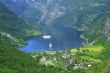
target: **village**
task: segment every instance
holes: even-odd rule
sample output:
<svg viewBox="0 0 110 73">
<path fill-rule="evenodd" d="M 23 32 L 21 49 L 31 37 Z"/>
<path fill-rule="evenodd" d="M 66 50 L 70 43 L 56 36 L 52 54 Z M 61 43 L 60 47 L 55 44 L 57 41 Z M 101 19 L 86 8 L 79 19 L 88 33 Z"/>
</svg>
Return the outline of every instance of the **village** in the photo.
<svg viewBox="0 0 110 73">
<path fill-rule="evenodd" d="M 62 71 L 69 70 L 83 70 L 81 69 L 85 70 L 90 69 L 97 65 L 97 66 L 99 65 L 100 67 L 101 63 L 101 60 L 96 58 L 96 56 L 98 56 L 102 50 L 104 48 L 101 46 L 93 46 L 89 47 L 86 47 L 78 49 L 72 49 L 64 51 L 60 51 L 54 52 L 56 51 L 52 52 L 54 51 L 50 52 L 46 52 L 40 53 L 42 52 L 32 53 L 31 55 L 34 59 L 38 60 L 39 64 L 47 66 L 52 66 L 60 68 L 62 73 L 64 72 Z M 95 49 L 97 48 L 97 50 L 93 50 Z M 89 56 L 88 54 L 89 52 Z M 90 49 L 87 49 L 88 48 Z"/>
</svg>

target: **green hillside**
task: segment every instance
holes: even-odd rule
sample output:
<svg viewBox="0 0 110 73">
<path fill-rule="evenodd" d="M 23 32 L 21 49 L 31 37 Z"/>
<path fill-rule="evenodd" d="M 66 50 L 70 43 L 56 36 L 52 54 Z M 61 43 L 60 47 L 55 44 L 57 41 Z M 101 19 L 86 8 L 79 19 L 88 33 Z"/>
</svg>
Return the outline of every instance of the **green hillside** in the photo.
<svg viewBox="0 0 110 73">
<path fill-rule="evenodd" d="M 100 44 L 101 43 L 106 40 L 109 40 L 110 35 L 109 37 L 110 32 L 109 34 L 110 29 L 109 28 L 110 22 L 109 21 L 110 17 L 110 13 L 108 13 L 106 14 L 99 19 L 95 24 L 97 26 L 92 27 L 83 33 L 82 35 L 82 37 L 83 35 L 86 42 L 88 38 L 88 43 L 95 41 L 96 41 L 96 44 L 98 41 L 98 44 L 100 40 Z"/>
<path fill-rule="evenodd" d="M 22 38 L 25 37 L 33 35 L 41 35 L 42 33 L 37 27 L 37 29 L 32 26 L 31 25 L 26 23 L 23 19 L 20 18 L 15 14 L 9 10 L 2 4 L 0 2 L 0 73 L 109 73 L 110 67 L 110 43 L 109 39 L 110 35 L 108 35 L 110 30 L 108 28 L 110 27 L 108 27 L 110 23 L 109 22 L 109 14 L 106 15 L 98 20 L 95 27 L 90 29 L 82 35 L 86 42 L 88 40 L 86 39 L 90 40 L 86 45 L 78 49 L 72 49 L 56 52 L 48 52 L 28 53 L 17 50 L 16 48 L 24 42 L 20 41 L 24 39 Z M 91 45 L 90 43 L 92 42 L 94 41 L 96 42 Z M 66 1 L 65 3 L 67 3 Z"/>
<path fill-rule="evenodd" d="M 32 26 L 24 21 L 22 20 L 24 19 L 22 19 L 14 13 L 12 12 L 2 4 L 0 2 L 0 31 L 3 32 L 7 33 L 13 36 L 18 37 L 25 36 L 30 34 L 31 35 L 37 35 L 41 34 L 39 29 L 36 29 Z"/>
<path fill-rule="evenodd" d="M 33 31 L 34 32 L 36 32 L 38 36 L 39 35 L 41 34 L 39 29 L 37 30 L 31 26 L 25 23 L 22 19 L 18 18 L 18 16 L 9 10 L 2 4 L 0 2 L 0 73 L 35 73 L 35 72 L 39 73 L 39 72 L 38 68 L 37 70 L 35 69 L 39 67 L 39 68 L 42 67 L 38 65 L 36 61 L 32 59 L 32 57 L 28 55 L 28 54 L 17 50 L 16 47 L 18 47 L 18 45 L 21 45 L 20 39 L 22 38 L 20 37 L 25 37 L 25 35 L 29 35 L 28 36 L 31 34 L 34 35 Z M 29 32 L 28 34 L 28 31 L 31 31 L 31 33 Z"/>
<path fill-rule="evenodd" d="M 78 30 L 82 30 L 83 31 L 89 29 L 90 27 L 94 27 L 96 22 L 103 16 L 107 13 L 108 10 L 109 12 L 109 2 L 110 4 L 109 0 L 104 1 L 106 0 L 58 0 L 56 1 L 62 4 L 61 5 L 65 6 L 63 7 L 68 7 L 72 10 L 70 12 L 65 14 L 65 15 L 59 17 L 53 21 L 53 24 L 59 24 L 68 26 L 76 28 L 76 26 Z M 72 9 L 73 7 L 73 11 Z"/>
</svg>

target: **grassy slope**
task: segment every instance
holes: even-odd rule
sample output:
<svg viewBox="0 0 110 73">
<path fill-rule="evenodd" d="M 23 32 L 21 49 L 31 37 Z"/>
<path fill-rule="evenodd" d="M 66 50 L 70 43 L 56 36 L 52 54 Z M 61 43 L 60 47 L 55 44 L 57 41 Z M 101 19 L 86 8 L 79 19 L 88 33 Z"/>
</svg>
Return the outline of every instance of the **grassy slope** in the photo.
<svg viewBox="0 0 110 73">
<path fill-rule="evenodd" d="M 13 41 L 12 41 L 6 37 L 4 35 L 4 38 L 3 36 L 1 40 L 0 38 L 0 73 L 51 73 L 55 70 L 57 71 L 54 73 L 60 73 L 60 72 L 56 70 L 60 70 L 58 68 L 54 67 L 46 67 L 42 65 L 38 64 L 38 61 L 34 59 L 28 54 L 20 51 L 15 48 L 17 46 L 15 43 L 13 44 L 12 45 Z M 1 38 L 1 34 L 0 36 Z"/>
<path fill-rule="evenodd" d="M 89 42 L 91 42 L 95 40 L 97 40 L 95 44 L 102 44 L 104 48 L 103 50 L 98 57 L 102 60 L 102 64 L 103 64 L 101 68 L 100 66 L 100 72 L 98 73 L 109 73 L 110 67 L 110 63 L 109 65 L 110 61 L 110 56 L 109 58 L 110 52 L 110 41 L 106 39 L 106 38 L 102 33 L 104 26 L 106 22 L 107 17 L 110 17 L 110 13 L 107 14 L 98 21 L 97 24 L 98 26 L 95 27 L 90 29 L 82 35 L 86 36 L 85 37 L 89 39 Z"/>
<path fill-rule="evenodd" d="M 15 40 L 19 39 L 16 37 L 23 36 L 26 34 L 28 34 L 26 30 L 25 32 L 24 29 L 27 29 L 29 32 L 29 29 L 32 33 L 34 29 L 35 29 L 34 27 L 32 31 L 32 27 L 31 26 L 26 24 L 22 19 L 18 18 L 18 16 L 12 12 L 8 10 L 5 6 L 0 3 L 0 73 L 39 73 L 39 71 L 42 73 L 42 70 L 39 70 L 42 69 L 43 67 L 38 64 L 37 63 L 34 59 L 27 54 L 23 52 L 17 50 L 16 48 L 20 42 L 15 41 Z M 35 69 L 37 68 L 41 68 L 39 69 Z M 36 31 L 37 33 L 37 30 L 34 31 L 34 32 Z M 17 39 L 13 39 L 16 38 L 17 38 Z"/>
</svg>

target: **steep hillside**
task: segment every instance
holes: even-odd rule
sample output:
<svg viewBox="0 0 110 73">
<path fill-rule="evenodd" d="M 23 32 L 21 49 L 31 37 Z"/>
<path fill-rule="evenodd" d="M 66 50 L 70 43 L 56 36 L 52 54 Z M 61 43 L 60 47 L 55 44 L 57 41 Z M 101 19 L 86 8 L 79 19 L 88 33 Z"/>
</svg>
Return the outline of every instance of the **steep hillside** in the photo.
<svg viewBox="0 0 110 73">
<path fill-rule="evenodd" d="M 109 8 L 110 2 L 110 0 L 90 0 L 92 1 L 88 0 L 12 0 L 8 1 L 0 0 L 12 10 L 15 12 L 19 12 L 20 9 L 22 12 L 17 14 L 19 14 L 19 15 L 28 21 L 33 23 L 35 24 L 39 24 L 44 25 L 42 24 L 49 25 L 62 25 L 67 26 L 78 29 L 79 30 L 83 31 L 89 28 L 89 27 L 96 26 L 92 24 L 94 23 L 108 11 L 110 10 Z M 15 5 L 16 3 L 16 7 Z"/>
<path fill-rule="evenodd" d="M 38 62 L 34 60 L 31 56 L 26 53 L 20 51 L 15 48 L 17 47 L 22 44 L 20 43 L 22 42 L 19 42 L 21 38 L 17 38 L 20 36 L 22 36 L 22 37 L 26 35 L 26 34 L 29 35 L 31 34 L 26 32 L 28 31 L 27 30 L 32 30 L 31 32 L 32 36 L 33 34 L 33 29 L 34 29 L 34 33 L 35 31 L 37 32 L 40 30 L 35 30 L 35 28 L 34 28 L 32 29 L 32 26 L 26 24 L 22 19 L 18 18 L 18 16 L 9 10 L 4 5 L 0 3 L 0 73 L 37 73 L 41 72 L 42 73 L 42 70 L 38 69 L 35 68 L 40 68 L 41 66 L 41 69 L 44 67 L 36 63 Z M 37 33 L 37 35 L 39 34 L 40 36 L 40 33 Z M 24 29 L 26 29 L 26 30 L 25 32 Z"/>
<path fill-rule="evenodd" d="M 83 34 L 82 38 L 84 38 L 89 44 L 91 43 L 92 44 L 96 42 L 100 42 L 98 41 L 102 42 L 101 41 L 103 42 L 105 40 L 110 40 L 110 32 L 109 34 L 110 30 L 109 28 L 110 26 L 110 13 L 108 13 L 103 16 L 95 23 L 97 26 L 95 26 L 89 29 Z M 85 37 L 83 37 L 83 36 L 84 36 Z"/>
<path fill-rule="evenodd" d="M 1 33 L 8 34 L 15 37 L 20 37 L 28 35 L 32 35 L 30 34 L 34 35 L 37 34 L 35 35 L 40 34 L 40 30 L 36 28 L 35 28 L 29 24 L 24 21 L 22 20 L 24 19 L 19 18 L 16 14 L 12 12 L 8 9 L 2 4 L 0 2 L 0 31 Z"/>
<path fill-rule="evenodd" d="M 68 13 L 63 16 L 58 18 L 55 22 L 56 23 L 57 21 L 57 24 L 68 25 L 74 28 L 76 28 L 80 30 L 85 30 L 89 28 L 90 27 L 96 26 L 93 24 L 101 17 L 105 14 L 106 14 L 106 11 L 110 10 L 108 9 L 109 5 L 108 3 L 110 2 L 108 0 L 104 1 L 106 0 L 96 0 L 98 1 L 94 0 L 90 1 L 91 0 L 67 0 L 69 1 L 63 0 L 58 0 L 62 3 L 64 4 L 62 5 L 71 6 L 69 7 L 73 8 L 71 12 L 70 10 L 70 13 Z"/>
</svg>

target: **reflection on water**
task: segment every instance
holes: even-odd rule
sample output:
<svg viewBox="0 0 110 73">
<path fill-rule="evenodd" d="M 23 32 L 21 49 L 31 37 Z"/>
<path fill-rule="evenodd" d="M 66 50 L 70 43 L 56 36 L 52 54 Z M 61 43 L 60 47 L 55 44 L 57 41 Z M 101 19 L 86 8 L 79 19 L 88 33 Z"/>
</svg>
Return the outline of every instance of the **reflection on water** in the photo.
<svg viewBox="0 0 110 73">
<path fill-rule="evenodd" d="M 46 51 L 55 51 L 67 49 L 74 48 L 78 48 L 83 45 L 83 43 L 82 45 L 83 41 L 80 37 L 80 36 L 82 32 L 80 32 L 76 30 L 72 29 L 74 28 L 61 27 L 63 26 L 59 27 L 61 26 L 56 26 L 49 28 L 44 31 L 46 31 L 45 33 L 49 35 L 46 35 L 38 37 L 34 38 L 36 37 L 32 38 L 30 38 L 25 41 L 29 44 L 23 47 L 19 48 L 17 48 L 26 52 L 31 52 Z"/>
</svg>

